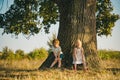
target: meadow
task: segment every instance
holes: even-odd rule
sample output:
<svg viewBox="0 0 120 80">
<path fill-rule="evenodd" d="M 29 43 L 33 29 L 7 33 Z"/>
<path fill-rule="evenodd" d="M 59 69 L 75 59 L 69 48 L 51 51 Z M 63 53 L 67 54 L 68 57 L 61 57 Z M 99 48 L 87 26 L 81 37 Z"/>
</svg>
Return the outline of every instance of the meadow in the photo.
<svg viewBox="0 0 120 80">
<path fill-rule="evenodd" d="M 79 70 L 75 72 L 74 70 L 70 69 L 64 69 L 66 68 L 58 69 L 50 69 L 42 70 L 38 70 L 38 67 L 42 64 L 45 59 L 28 59 L 26 58 L 18 60 L 7 60 L 1 59 L 0 62 L 0 80 L 120 80 L 120 52 L 118 51 L 114 51 L 100 50 L 99 52 L 98 50 L 99 56 L 102 59 L 101 64 L 103 68 L 104 66 L 104 68 L 98 71 L 90 70 L 86 72 L 82 71 L 84 70 Z"/>
</svg>

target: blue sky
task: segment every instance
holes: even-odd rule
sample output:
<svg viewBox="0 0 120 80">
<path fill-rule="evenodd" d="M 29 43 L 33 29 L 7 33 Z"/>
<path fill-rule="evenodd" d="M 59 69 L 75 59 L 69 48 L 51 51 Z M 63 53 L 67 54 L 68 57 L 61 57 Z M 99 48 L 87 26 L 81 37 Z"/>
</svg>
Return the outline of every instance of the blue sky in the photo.
<svg viewBox="0 0 120 80">
<path fill-rule="evenodd" d="M 47 46 L 47 42 L 51 37 L 53 33 L 58 33 L 58 28 L 59 24 L 57 23 L 56 25 L 52 25 L 52 27 L 50 29 L 50 34 L 44 34 L 44 31 L 42 31 L 38 34 L 34 36 L 31 36 L 30 39 L 26 39 L 25 36 L 24 36 L 21 34 L 19 35 L 17 39 L 16 39 L 14 35 L 8 34 L 8 35 L 6 34 L 2 35 L 3 30 L 1 28 L 0 31 L 0 51 L 2 51 L 2 49 L 6 46 L 7 46 L 11 49 L 15 51 L 15 50 L 20 49 L 24 50 L 25 52 L 29 52 L 36 48 L 40 48 L 43 47 L 47 49 L 50 47 Z M 104 49 L 119 50 L 120 52 L 120 42 L 119 44 L 120 38 L 120 20 L 119 20 L 115 23 L 115 27 L 113 29 L 112 36 L 107 37 L 105 36 L 99 37 L 97 36 L 98 49 Z M 114 7 L 114 13 L 116 13 L 120 15 L 120 8 L 119 3 L 120 5 L 120 0 L 111 0 Z M 2 13 L 9 9 L 9 6 L 12 4 L 13 0 L 8 0 L 9 1 L 8 3 L 6 2 L 7 0 L 5 0 L 4 1 L 4 5 L 2 9 L 1 11 L 0 9 L 0 13 Z M 0 8 L 1 6 L 2 0 L 0 0 Z"/>
</svg>

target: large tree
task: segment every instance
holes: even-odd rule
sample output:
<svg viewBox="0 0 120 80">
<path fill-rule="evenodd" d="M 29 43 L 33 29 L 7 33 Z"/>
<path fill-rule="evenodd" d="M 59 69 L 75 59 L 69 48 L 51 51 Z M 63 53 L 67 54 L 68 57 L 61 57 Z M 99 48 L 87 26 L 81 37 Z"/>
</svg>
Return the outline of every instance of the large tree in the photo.
<svg viewBox="0 0 120 80">
<path fill-rule="evenodd" d="M 112 27 L 114 27 L 114 24 L 117 19 L 118 21 L 119 16 L 110 12 L 113 10 L 110 0 L 64 0 L 14 0 L 14 3 L 6 13 L 0 15 L 0 28 L 4 28 L 4 33 L 10 34 L 9 33 L 17 35 L 21 33 L 25 34 L 26 35 L 33 35 L 39 33 L 39 30 L 40 32 L 41 28 L 44 28 L 46 33 L 49 33 L 49 29 L 51 24 L 56 24 L 57 21 L 59 21 L 59 26 L 58 39 L 60 40 L 62 49 L 64 54 L 65 54 L 65 57 L 63 61 L 63 65 L 66 67 L 71 66 L 72 62 L 72 50 L 74 42 L 77 38 L 81 39 L 81 40 L 83 43 L 83 48 L 85 49 L 85 53 L 89 67 L 97 68 L 101 65 L 99 65 L 99 60 L 97 54 L 97 44 L 96 35 L 98 32 L 98 35 L 106 35 L 106 36 L 111 34 Z M 49 61 L 49 60 L 51 57 L 46 60 L 40 68 L 47 67 L 50 62 Z M 97 5 L 97 10 L 96 8 Z"/>
</svg>

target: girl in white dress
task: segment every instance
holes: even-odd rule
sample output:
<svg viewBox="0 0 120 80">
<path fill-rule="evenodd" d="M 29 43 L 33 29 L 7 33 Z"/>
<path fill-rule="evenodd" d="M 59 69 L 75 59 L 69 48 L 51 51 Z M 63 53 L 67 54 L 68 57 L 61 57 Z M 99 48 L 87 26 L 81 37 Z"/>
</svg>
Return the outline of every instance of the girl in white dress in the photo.
<svg viewBox="0 0 120 80">
<path fill-rule="evenodd" d="M 88 69 L 86 68 L 86 64 L 85 60 L 84 51 L 82 47 L 82 43 L 79 39 L 75 42 L 75 46 L 73 52 L 73 65 L 75 72 L 77 69 L 77 64 L 83 64 L 84 70 Z"/>
</svg>

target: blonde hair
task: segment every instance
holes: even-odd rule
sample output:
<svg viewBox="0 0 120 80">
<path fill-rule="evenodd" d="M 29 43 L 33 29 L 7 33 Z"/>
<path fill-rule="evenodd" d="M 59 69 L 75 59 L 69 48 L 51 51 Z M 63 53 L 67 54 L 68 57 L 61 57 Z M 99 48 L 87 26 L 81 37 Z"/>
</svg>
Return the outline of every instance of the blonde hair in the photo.
<svg viewBox="0 0 120 80">
<path fill-rule="evenodd" d="M 76 48 L 79 43 L 81 48 L 82 47 L 82 43 L 80 39 L 77 39 L 75 43 L 75 46 Z"/>
<path fill-rule="evenodd" d="M 53 42 L 53 44 L 58 44 L 59 46 L 60 42 L 58 39 L 54 39 Z"/>
</svg>

